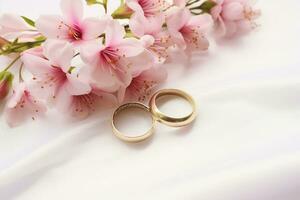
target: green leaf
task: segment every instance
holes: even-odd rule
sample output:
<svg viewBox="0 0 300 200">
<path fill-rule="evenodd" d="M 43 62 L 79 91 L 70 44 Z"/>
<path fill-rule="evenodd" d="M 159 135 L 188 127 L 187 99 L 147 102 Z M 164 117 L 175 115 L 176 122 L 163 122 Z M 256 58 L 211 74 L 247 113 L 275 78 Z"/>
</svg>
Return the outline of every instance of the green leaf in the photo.
<svg viewBox="0 0 300 200">
<path fill-rule="evenodd" d="M 35 22 L 32 20 L 24 16 L 21 16 L 25 22 L 31 26 L 35 27 Z"/>
<path fill-rule="evenodd" d="M 201 4 L 199 8 L 203 11 L 202 12 L 206 13 L 210 13 L 211 9 L 218 4 L 214 1 L 212 0 L 208 0 L 206 1 L 202 4 Z"/>
</svg>

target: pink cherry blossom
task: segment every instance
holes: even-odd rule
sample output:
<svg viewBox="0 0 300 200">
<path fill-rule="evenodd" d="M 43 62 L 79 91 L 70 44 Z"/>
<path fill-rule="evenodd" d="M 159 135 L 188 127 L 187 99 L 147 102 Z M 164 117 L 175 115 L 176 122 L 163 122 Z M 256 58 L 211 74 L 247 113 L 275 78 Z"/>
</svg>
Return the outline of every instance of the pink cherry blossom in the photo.
<svg viewBox="0 0 300 200">
<path fill-rule="evenodd" d="M 5 117 L 7 121 L 10 126 L 16 126 L 18 125 L 23 121 L 29 118 L 33 120 L 37 120 L 37 117 L 42 116 L 46 111 L 47 110 L 45 106 L 42 101 L 38 100 L 29 90 L 27 85 L 23 82 L 24 83 L 20 83 L 13 91 L 13 94 L 6 105 L 5 112 Z"/>
<path fill-rule="evenodd" d="M 231 36 L 239 32 L 244 33 L 242 32 L 247 32 L 257 26 L 254 20 L 260 15 L 260 11 L 253 8 L 250 0 L 216 0 L 217 5 L 211 9 L 211 13 L 213 17 L 217 24 L 217 31 L 218 35 L 223 36 Z"/>
<path fill-rule="evenodd" d="M 108 27 L 106 31 L 104 45 L 102 41 L 94 42 L 84 45 L 81 50 L 81 57 L 84 62 L 89 66 L 90 76 L 92 81 L 92 85 L 105 91 L 115 91 L 122 85 L 127 86 L 131 81 L 132 77 L 144 70 L 150 67 L 154 61 L 152 56 L 148 54 L 140 41 L 134 38 L 125 38 L 125 31 L 123 27 L 116 21 L 112 21 Z"/>
<path fill-rule="evenodd" d="M 171 47 L 171 37 L 167 30 L 162 26 L 165 22 L 164 15 L 162 14 L 147 18 L 140 14 L 136 13 L 134 13 L 131 18 L 129 24 L 130 24 L 130 28 L 134 35 L 135 35 L 142 38 L 141 39 L 144 44 L 145 48 L 147 48 L 152 54 L 155 58 L 156 59 L 156 63 L 163 63 L 166 59 L 168 57 L 168 53 L 167 50 L 170 45 Z"/>
<path fill-rule="evenodd" d="M 50 15 L 40 16 L 36 23 L 36 27 L 42 34 L 48 38 L 64 40 L 77 44 L 89 40 L 95 39 L 101 35 L 105 29 L 106 25 L 107 18 L 105 16 L 101 19 L 93 18 L 89 18 L 83 19 L 83 5 L 82 0 L 61 0 L 61 7 L 63 16 L 54 15 Z"/>
<path fill-rule="evenodd" d="M 186 3 L 188 0 L 173 0 L 173 4 L 176 6 L 183 7 L 185 7 Z"/>
<path fill-rule="evenodd" d="M 95 112 L 99 107 L 104 106 L 107 108 L 109 107 L 117 104 L 117 101 L 115 96 L 109 93 L 100 90 L 94 89 L 89 92 L 90 93 L 79 95 L 72 95 L 66 91 L 61 91 L 58 95 L 58 102 L 57 106 L 58 110 L 62 111 L 70 116 L 81 119 L 88 117 L 91 113 Z"/>
<path fill-rule="evenodd" d="M 32 40 L 33 37 L 40 35 L 41 34 L 37 32 L 35 28 L 28 25 L 20 16 L 12 14 L 2 14 L 0 18 L 0 36 L 10 40 L 11 39 L 19 38 L 19 39 L 23 41 L 26 40 Z"/>
<path fill-rule="evenodd" d="M 70 72 L 71 66 L 71 61 L 74 55 L 74 51 L 71 44 L 63 41 L 55 40 L 48 40 L 43 46 L 43 53 L 44 57 L 37 56 L 29 52 L 22 55 L 22 61 L 24 62 L 25 66 L 33 75 L 33 80 L 35 81 L 41 95 L 49 96 L 55 98 L 60 90 L 64 89 L 68 91 L 70 94 L 77 95 L 85 94 L 89 93 L 91 89 L 89 85 L 81 80 Z"/>
<path fill-rule="evenodd" d="M 169 14 L 167 18 L 167 26 L 173 41 L 179 48 L 186 50 L 189 52 L 196 50 L 207 50 L 209 46 L 209 43 L 206 37 L 206 34 L 210 29 L 213 23 L 212 17 L 208 14 L 197 15 L 193 16 L 187 8 L 175 8 Z"/>
<path fill-rule="evenodd" d="M 160 13 L 163 9 L 167 7 L 168 4 L 166 0 L 127 0 L 126 2 L 127 6 L 135 12 L 136 12 L 145 16 L 145 17 L 149 17 L 154 16 Z"/>
<path fill-rule="evenodd" d="M 147 70 L 146 70 L 139 75 L 133 78 L 129 86 L 127 87 L 121 87 L 119 91 L 118 92 L 118 98 L 121 103 L 123 100 L 128 101 L 136 100 L 141 101 L 145 101 L 151 94 L 154 88 L 159 84 L 163 82 L 167 79 L 167 71 L 162 67 L 153 67 Z"/>
</svg>

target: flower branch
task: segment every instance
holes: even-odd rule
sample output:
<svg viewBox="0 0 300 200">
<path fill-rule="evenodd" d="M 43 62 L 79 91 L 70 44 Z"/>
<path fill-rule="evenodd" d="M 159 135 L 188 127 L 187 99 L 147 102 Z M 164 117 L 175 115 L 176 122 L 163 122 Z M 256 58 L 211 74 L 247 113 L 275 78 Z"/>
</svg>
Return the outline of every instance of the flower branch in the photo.
<svg viewBox="0 0 300 200">
<path fill-rule="evenodd" d="M 20 53 L 32 48 L 39 46 L 44 42 L 46 41 L 46 38 L 40 37 L 42 38 L 38 38 L 34 41 L 30 42 L 18 42 L 18 39 L 17 39 L 12 42 L 8 42 L 3 45 L 0 50 L 0 55 L 8 55 L 14 53 Z"/>
<path fill-rule="evenodd" d="M 42 15 L 35 21 L 27 17 L 8 14 L 0 15 L 0 55 L 15 57 L 0 74 L 0 101 L 5 102 L 5 118 L 10 126 L 17 126 L 27 119 L 35 120 L 46 113 L 47 109 L 45 102 L 51 101 L 59 112 L 82 119 L 87 117 L 101 106 L 113 105 L 121 102 L 134 100 L 145 101 L 152 91 L 167 78 L 167 71 L 164 64 L 170 61 L 170 51 L 180 51 L 188 57 L 210 50 L 210 38 L 239 37 L 257 27 L 255 20 L 261 14 L 249 0 L 175 0 L 171 2 L 164 0 L 120 0 L 120 5 L 113 13 L 108 13 L 108 0 L 61 0 L 61 15 Z M 94 17 L 84 18 L 84 2 L 90 5 L 97 4 L 103 6 L 106 13 L 112 16 L 105 15 L 101 18 Z M 19 81 L 13 82 L 15 75 L 8 70 L 21 60 L 19 68 Z M 23 70 L 28 76 L 23 77 Z M 12 86 L 13 92 L 9 93 Z M 212 33 L 211 37 L 207 37 Z"/>
<path fill-rule="evenodd" d="M 4 70 L 4 71 L 8 71 L 21 57 L 20 55 L 16 57 Z"/>
</svg>

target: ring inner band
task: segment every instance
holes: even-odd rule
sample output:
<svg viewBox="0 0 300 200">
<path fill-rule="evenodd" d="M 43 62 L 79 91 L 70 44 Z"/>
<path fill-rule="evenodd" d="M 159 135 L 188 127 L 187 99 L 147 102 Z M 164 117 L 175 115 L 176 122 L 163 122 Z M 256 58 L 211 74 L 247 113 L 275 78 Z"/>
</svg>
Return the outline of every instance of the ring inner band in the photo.
<svg viewBox="0 0 300 200">
<path fill-rule="evenodd" d="M 122 105 L 118 108 L 115 111 L 113 115 L 112 122 L 113 133 L 120 139 L 127 142 L 140 142 L 152 136 L 154 132 L 155 119 L 154 118 L 151 113 L 149 109 L 146 105 L 139 103 L 128 103 Z M 151 128 L 145 133 L 138 136 L 127 136 L 116 128 L 116 118 L 117 116 L 120 112 L 131 108 L 137 108 L 142 110 L 148 113 L 151 117 L 152 121 Z"/>
<path fill-rule="evenodd" d="M 196 117 L 196 104 L 193 98 L 188 94 L 181 90 L 175 89 L 163 89 L 154 94 L 150 100 L 150 104 L 149 102 L 151 112 L 154 116 L 156 120 L 160 122 L 169 126 L 175 127 L 179 127 L 184 126 L 192 122 Z M 192 112 L 188 115 L 183 117 L 172 117 L 165 114 L 161 112 L 158 108 L 156 104 L 156 102 L 160 97 L 165 96 L 169 96 L 167 95 L 171 95 L 180 97 L 186 100 L 190 103 L 192 108 Z"/>
</svg>

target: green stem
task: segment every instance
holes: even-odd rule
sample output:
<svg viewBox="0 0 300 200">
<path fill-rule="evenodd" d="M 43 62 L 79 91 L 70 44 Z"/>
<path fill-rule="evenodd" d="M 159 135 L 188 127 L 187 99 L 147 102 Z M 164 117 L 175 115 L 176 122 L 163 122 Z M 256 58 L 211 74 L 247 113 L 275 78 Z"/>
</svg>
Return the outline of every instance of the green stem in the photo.
<svg viewBox="0 0 300 200">
<path fill-rule="evenodd" d="M 33 42 L 22 42 L 24 43 L 13 44 L 13 47 L 8 48 L 4 50 L 0 51 L 0 55 L 4 55 L 12 53 L 19 53 L 28 49 L 38 46 L 40 46 L 46 39 L 43 38 Z"/>
<path fill-rule="evenodd" d="M 12 67 L 21 57 L 20 55 L 14 59 L 4 70 L 5 71 L 6 71 Z"/>
</svg>

